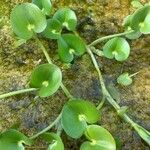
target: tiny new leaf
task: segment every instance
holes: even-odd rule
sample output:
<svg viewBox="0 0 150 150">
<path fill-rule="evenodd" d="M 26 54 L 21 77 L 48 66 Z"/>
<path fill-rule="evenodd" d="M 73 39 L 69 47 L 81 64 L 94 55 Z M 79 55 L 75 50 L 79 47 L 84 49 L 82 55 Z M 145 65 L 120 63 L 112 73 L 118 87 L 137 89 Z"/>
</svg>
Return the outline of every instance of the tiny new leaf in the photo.
<svg viewBox="0 0 150 150">
<path fill-rule="evenodd" d="M 51 0 L 32 0 L 32 4 L 33 3 L 39 7 L 45 15 L 50 15 L 52 7 L 52 5 Z"/>
<path fill-rule="evenodd" d="M 42 133 L 41 138 L 49 143 L 49 146 L 47 150 L 64 150 L 64 146 L 60 136 L 56 134 L 51 132 L 52 133 L 47 133 L 49 132 L 43 134 Z"/>
<path fill-rule="evenodd" d="M 31 146 L 30 145 L 32 144 L 32 140 L 31 140 L 23 134 L 16 130 L 12 129 L 8 130 L 0 134 L 0 149 L 3 150 L 25 150 L 25 149 L 23 144 Z"/>
<path fill-rule="evenodd" d="M 74 55 L 79 56 L 83 55 L 85 53 L 86 47 L 84 41 L 79 37 L 73 34 L 63 34 L 58 40 L 58 52 L 60 59 L 64 62 L 69 63 L 73 60 L 74 56 Z"/>
<path fill-rule="evenodd" d="M 132 79 L 129 75 L 128 73 L 124 73 L 120 75 L 117 79 L 117 83 L 124 86 L 128 86 L 128 85 L 132 84 Z"/>
<path fill-rule="evenodd" d="M 61 84 L 62 80 L 62 74 L 60 68 L 53 64 L 43 64 L 39 66 L 33 70 L 31 77 L 30 85 L 31 87 L 39 89 L 39 92 L 38 93 L 40 97 L 45 97 L 49 96 L 53 94 L 57 91 Z"/>
<path fill-rule="evenodd" d="M 31 3 L 22 3 L 24 4 L 17 5 L 12 11 L 10 16 L 11 24 L 12 28 L 14 32 L 19 38 L 26 39 L 26 40 L 32 38 L 32 36 L 34 35 L 34 31 L 35 33 L 39 33 L 41 32 L 45 29 L 47 24 L 46 19 L 46 18 L 43 14 L 41 10 L 35 5 Z"/>
<path fill-rule="evenodd" d="M 86 138 L 90 141 L 85 142 L 81 145 L 80 150 L 116 150 L 116 144 L 114 138 L 112 136 L 107 130 L 100 126 L 96 125 L 92 125 L 88 126 L 85 132 L 85 134 Z"/>
<path fill-rule="evenodd" d="M 87 126 L 87 123 L 91 124 L 97 122 L 99 118 L 99 113 L 95 106 L 91 103 L 87 101 L 78 99 L 76 100 L 74 100 L 67 102 L 67 104 L 63 107 L 61 120 L 62 124 L 62 126 L 65 132 L 71 137 L 76 139 L 81 137 L 85 130 Z"/>
<path fill-rule="evenodd" d="M 77 25 L 77 18 L 75 12 L 69 8 L 63 8 L 59 9 L 54 15 L 53 18 L 57 19 L 62 25 L 62 26 L 67 28 L 68 30 L 73 31 L 74 31 Z"/>
<path fill-rule="evenodd" d="M 120 37 L 115 37 L 117 38 L 114 38 L 110 40 L 105 44 L 103 48 L 103 52 L 105 57 L 111 59 L 115 58 L 118 61 L 123 61 L 127 59 L 130 53 L 130 47 L 128 43 L 125 39 Z"/>
</svg>

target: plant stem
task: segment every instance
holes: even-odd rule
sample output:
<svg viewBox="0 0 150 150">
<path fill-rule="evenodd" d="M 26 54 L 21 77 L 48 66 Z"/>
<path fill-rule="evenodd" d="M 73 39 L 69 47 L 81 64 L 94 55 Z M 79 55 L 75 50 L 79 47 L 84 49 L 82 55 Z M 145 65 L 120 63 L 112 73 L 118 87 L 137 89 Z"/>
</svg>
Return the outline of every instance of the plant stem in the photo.
<svg viewBox="0 0 150 150">
<path fill-rule="evenodd" d="M 103 97 L 103 98 L 97 107 L 97 110 L 100 110 L 104 104 L 105 102 L 105 97 Z"/>
<path fill-rule="evenodd" d="M 103 51 L 95 48 L 96 47 L 91 47 L 92 52 L 98 56 L 103 57 L 104 57 Z"/>
<path fill-rule="evenodd" d="M 40 47 L 46 58 L 49 64 L 53 64 L 53 63 L 46 49 L 43 45 L 42 43 L 36 35 L 35 37 L 34 37 Z M 70 98 L 74 98 L 73 97 L 69 91 L 62 82 L 61 84 L 61 87 L 66 96 L 70 99 Z"/>
<path fill-rule="evenodd" d="M 132 30 L 125 32 L 111 35 L 106 36 L 98 39 L 94 41 L 90 44 L 89 43 L 89 47 L 94 46 L 101 42 L 105 40 L 107 40 L 111 38 L 122 36 L 129 34 L 133 32 L 133 30 Z"/>
<path fill-rule="evenodd" d="M 98 73 L 99 81 L 101 85 L 103 94 L 106 99 L 107 97 L 107 99 L 116 110 L 119 110 L 120 108 L 120 107 L 113 99 L 107 90 L 105 86 L 105 84 L 100 70 L 97 62 L 92 52 L 89 47 L 87 47 L 87 51 L 91 58 L 97 72 Z"/>
<path fill-rule="evenodd" d="M 65 94 L 69 99 L 73 99 L 73 97 L 68 90 L 64 85 L 65 84 L 61 83 L 61 87 Z"/>
<path fill-rule="evenodd" d="M 56 119 L 48 126 L 41 131 L 34 135 L 30 137 L 30 139 L 34 139 L 38 137 L 40 135 L 46 132 L 52 128 L 60 119 L 61 117 L 61 112 Z"/>
<path fill-rule="evenodd" d="M 9 97 L 20 94 L 30 92 L 38 90 L 35 88 L 30 88 L 28 89 L 24 89 L 16 91 L 14 91 L 4 94 L 0 95 L 0 99 L 6 98 Z"/>
<path fill-rule="evenodd" d="M 99 77 L 99 79 L 101 86 L 103 94 L 103 95 L 108 101 L 115 109 L 117 112 L 118 113 L 121 108 L 111 96 L 107 90 L 105 84 L 100 70 L 98 66 L 98 64 L 95 58 L 93 53 L 92 52 L 89 47 L 87 47 L 87 51 L 91 58 L 97 72 Z M 121 116 L 121 117 L 133 127 L 134 127 L 135 123 L 128 117 L 126 113 Z"/>
<path fill-rule="evenodd" d="M 48 62 L 48 63 L 52 64 L 52 61 L 50 57 L 49 56 L 48 52 L 47 51 L 37 36 L 35 34 L 35 37 L 34 37 L 40 47 L 46 58 Z"/>
<path fill-rule="evenodd" d="M 139 73 L 141 72 L 139 71 L 135 73 L 134 73 L 128 76 L 131 77 L 132 77 L 138 74 Z"/>
</svg>

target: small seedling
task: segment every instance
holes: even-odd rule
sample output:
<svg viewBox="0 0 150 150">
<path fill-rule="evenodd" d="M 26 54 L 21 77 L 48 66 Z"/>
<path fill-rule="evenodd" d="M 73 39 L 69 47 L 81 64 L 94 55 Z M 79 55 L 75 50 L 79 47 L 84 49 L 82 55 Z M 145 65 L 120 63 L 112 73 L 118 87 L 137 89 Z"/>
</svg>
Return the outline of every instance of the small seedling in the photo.
<svg viewBox="0 0 150 150">
<path fill-rule="evenodd" d="M 54 14 L 53 18 L 58 20 L 62 25 L 64 27 L 71 31 L 74 31 L 76 29 L 77 23 L 77 18 L 75 12 L 68 8 L 62 8 L 60 9 Z"/>
<path fill-rule="evenodd" d="M 11 23 L 14 33 L 18 36 L 23 39 L 28 39 L 32 38 L 35 33 L 39 33 L 43 31 L 46 27 L 47 25 L 46 18 L 43 14 L 41 10 L 35 5 L 30 3 L 26 3 L 18 5 L 12 10 L 10 18 L 11 19 Z"/>
<path fill-rule="evenodd" d="M 41 138 L 49 143 L 48 150 L 64 150 L 64 146 L 62 141 L 59 135 L 55 133 L 51 133 L 53 132 L 49 133 L 47 133 L 49 132 L 45 133 L 40 136 Z"/>
<path fill-rule="evenodd" d="M 57 39 L 61 36 L 62 26 L 60 22 L 56 19 L 48 19 L 47 21 L 47 25 L 46 29 L 42 32 L 42 35 L 47 38 L 53 39 Z"/>
<path fill-rule="evenodd" d="M 90 141 L 85 142 L 81 145 L 80 150 L 116 150 L 116 144 L 114 139 L 110 133 L 105 129 L 104 128 L 97 125 L 92 125 L 88 126 L 85 132 L 85 134 L 86 138 Z"/>
<path fill-rule="evenodd" d="M 73 138 L 80 138 L 83 134 L 87 126 L 87 123 L 92 124 L 97 122 L 99 118 L 99 113 L 95 106 L 91 103 L 87 101 L 83 100 L 74 100 L 67 102 L 67 104 L 63 107 L 62 114 L 61 123 L 62 121 L 62 126 L 64 130 L 67 134 L 68 135 Z"/>
<path fill-rule="evenodd" d="M 132 77 L 138 74 L 140 72 L 136 72 L 136 73 L 129 75 L 129 73 L 124 73 L 120 75 L 117 79 L 117 83 L 124 86 L 128 86 L 128 85 L 132 84 L 133 80 L 132 81 Z"/>
<path fill-rule="evenodd" d="M 124 86 L 130 86 L 128 85 L 132 84 L 132 79 L 129 75 L 128 73 L 124 73 L 120 75 L 117 79 L 117 83 Z"/>
<path fill-rule="evenodd" d="M 73 34 L 63 34 L 58 40 L 58 52 L 59 56 L 62 61 L 67 63 L 71 62 L 74 58 L 74 55 L 79 56 L 83 55 L 85 53 L 86 47 L 84 41 L 79 37 Z"/>
<path fill-rule="evenodd" d="M 24 149 L 24 144 L 27 145 L 31 146 L 30 145 L 32 144 L 32 140 L 31 140 L 23 134 L 16 130 L 12 129 L 8 130 L 0 134 L 0 149 L 3 150 L 24 150 L 25 148 Z"/>
<path fill-rule="evenodd" d="M 115 38 L 114 38 L 110 40 L 104 45 L 103 49 L 103 53 L 105 57 L 111 59 L 115 58 L 118 61 L 122 61 L 126 60 L 129 56 L 130 52 L 130 47 L 128 43 L 124 38 L 117 37 Z"/>
<path fill-rule="evenodd" d="M 32 0 L 32 3 L 38 6 L 42 11 L 45 15 L 50 15 L 52 8 L 52 4 L 50 0 Z"/>
<path fill-rule="evenodd" d="M 33 72 L 32 72 L 30 84 L 30 87 L 39 89 L 38 93 L 40 97 L 45 97 L 49 96 L 53 94 L 57 91 L 61 84 L 62 80 L 62 74 L 60 68 L 53 64 L 44 64 L 42 65 L 41 65 L 35 68 Z"/>
</svg>

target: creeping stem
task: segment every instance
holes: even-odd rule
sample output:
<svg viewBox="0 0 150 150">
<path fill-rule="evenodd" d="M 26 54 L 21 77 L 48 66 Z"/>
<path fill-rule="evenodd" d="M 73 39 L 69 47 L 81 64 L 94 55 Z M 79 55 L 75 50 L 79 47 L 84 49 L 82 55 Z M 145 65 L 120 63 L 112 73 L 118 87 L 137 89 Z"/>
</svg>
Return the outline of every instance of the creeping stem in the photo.
<svg viewBox="0 0 150 150">
<path fill-rule="evenodd" d="M 105 84 L 100 70 L 97 62 L 92 52 L 89 47 L 87 47 L 87 51 L 91 58 L 95 68 L 98 74 L 100 85 L 101 83 L 101 87 L 102 89 L 103 95 L 111 104 L 117 111 L 118 109 L 119 111 L 120 107 L 113 99 L 107 90 L 105 86 Z"/>
<path fill-rule="evenodd" d="M 137 124 L 125 113 L 121 114 L 119 113 L 121 109 L 121 108 L 111 96 L 107 90 L 105 84 L 100 70 L 98 66 L 98 64 L 95 57 L 94 56 L 94 55 L 89 47 L 87 45 L 87 51 L 90 56 L 96 70 L 98 74 L 99 79 L 101 86 L 103 95 L 108 101 L 115 109 L 120 117 L 122 118 L 134 128 L 145 142 L 147 142 L 150 146 L 150 141 L 148 136 L 147 138 L 148 134 L 149 136 L 150 134 L 147 130 L 143 129 L 144 130 L 143 133 L 139 133 L 141 129 L 139 129 L 138 130 L 138 125 L 141 128 L 143 128 Z M 102 106 L 101 105 L 99 106 L 98 107 L 98 108 Z"/>
<path fill-rule="evenodd" d="M 122 36 L 129 34 L 135 31 L 131 30 L 129 31 L 127 31 L 125 32 L 112 35 L 109 35 L 98 39 L 94 41 L 88 46 L 91 46 L 89 47 L 94 46 L 103 41 L 111 38 Z"/>
<path fill-rule="evenodd" d="M 0 95 L 0 99 L 7 98 L 5 97 L 10 97 L 16 95 L 29 92 L 36 91 L 38 89 L 34 88 L 30 88 L 28 89 L 24 89 L 16 91 L 14 91 L 4 94 Z"/>
<path fill-rule="evenodd" d="M 61 118 L 61 112 L 56 119 L 47 127 L 45 128 L 41 131 L 34 135 L 29 138 L 32 139 L 38 138 L 37 137 L 51 129 L 52 127 L 58 123 Z"/>
</svg>

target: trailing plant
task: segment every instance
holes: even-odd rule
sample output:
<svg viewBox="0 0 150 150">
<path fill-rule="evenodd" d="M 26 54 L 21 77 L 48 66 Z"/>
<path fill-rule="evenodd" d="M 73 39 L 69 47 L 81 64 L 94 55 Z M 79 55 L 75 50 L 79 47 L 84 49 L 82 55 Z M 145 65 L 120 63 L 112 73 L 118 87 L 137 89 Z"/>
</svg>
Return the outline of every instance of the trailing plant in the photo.
<svg viewBox="0 0 150 150">
<path fill-rule="evenodd" d="M 16 46 L 18 46 L 30 39 L 34 39 L 45 56 L 47 60 L 48 64 L 42 64 L 36 67 L 31 74 L 29 88 L 19 90 L 0 95 L 1 100 L 8 97 L 28 92 L 34 92 L 35 96 L 39 96 L 42 98 L 50 96 L 57 92 L 60 87 L 68 98 L 68 102 L 63 107 L 61 112 L 55 120 L 50 125 L 31 137 L 27 137 L 16 129 L 10 129 L 1 133 L 0 134 L 0 149 L 7 150 L 24 150 L 26 145 L 31 146 L 34 142 L 35 139 L 40 138 L 48 143 L 48 150 L 64 150 L 64 145 L 61 136 L 61 131 L 64 130 L 67 135 L 73 138 L 77 139 L 84 135 L 87 140 L 81 145 L 80 150 L 116 150 L 116 144 L 112 135 L 105 129 L 99 125 L 95 125 L 100 119 L 100 110 L 106 100 L 114 107 L 118 115 L 133 127 L 145 142 L 150 145 L 150 133 L 145 129 L 133 121 L 126 113 L 127 109 L 127 106 L 120 107 L 118 103 L 113 98 L 107 89 L 102 75 L 97 62 L 93 53 L 97 54 L 102 57 L 105 57 L 109 59 L 115 59 L 118 61 L 124 61 L 129 57 L 130 51 L 130 46 L 126 39 L 126 38 L 133 39 L 139 38 L 143 34 L 150 34 L 150 4 L 143 5 L 135 2 L 131 4 L 139 8 L 134 13 L 125 18 L 124 22 L 125 32 L 100 38 L 94 41 L 89 45 L 76 33 L 77 19 L 75 12 L 69 8 L 60 8 L 53 14 L 51 14 L 52 10 L 52 3 L 48 0 L 32 0 L 32 3 L 24 3 L 18 5 L 12 10 L 10 18 L 13 31 L 18 37 L 18 42 Z M 57 40 L 58 46 L 58 53 L 60 60 L 66 63 L 69 63 L 77 57 L 81 57 L 84 53 L 88 53 L 98 74 L 99 80 L 103 95 L 103 99 L 97 107 L 89 101 L 75 98 L 64 85 L 62 82 L 62 73 L 59 67 L 54 64 L 43 44 L 38 37 L 38 32 L 43 37 Z M 118 77 L 117 82 L 123 85 L 130 85 L 132 81 L 131 77 L 138 73 L 130 75 L 127 72 Z M 95 48 L 95 46 L 105 40 L 109 40 L 103 47 L 103 52 Z M 50 132 L 48 131 L 55 126 L 58 128 L 56 132 Z M 63 34 L 64 27 L 67 33 Z"/>
</svg>

